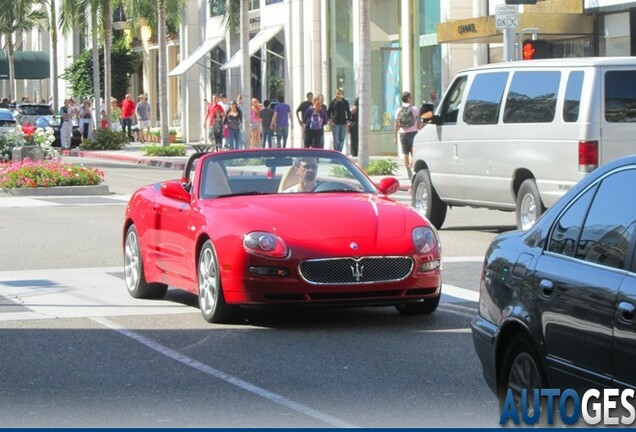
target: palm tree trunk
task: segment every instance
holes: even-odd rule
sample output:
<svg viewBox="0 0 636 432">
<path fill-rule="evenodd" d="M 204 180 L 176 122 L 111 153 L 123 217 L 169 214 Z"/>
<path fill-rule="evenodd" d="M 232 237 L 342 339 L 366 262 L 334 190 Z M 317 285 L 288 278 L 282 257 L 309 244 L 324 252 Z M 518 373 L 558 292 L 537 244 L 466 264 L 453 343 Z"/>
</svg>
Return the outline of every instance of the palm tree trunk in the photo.
<svg viewBox="0 0 636 432">
<path fill-rule="evenodd" d="M 92 50 L 93 72 L 93 94 L 96 102 L 95 106 L 99 105 L 98 101 L 101 93 L 100 71 L 99 54 L 98 29 L 97 5 L 94 2 L 91 6 L 91 20 L 92 26 L 91 30 L 92 36 Z"/>
<path fill-rule="evenodd" d="M 161 142 L 162 146 L 169 146 L 168 127 L 168 118 L 167 78 L 167 42 L 166 38 L 167 34 L 165 18 L 166 16 L 166 9 L 165 0 L 157 0 L 157 5 L 158 11 L 157 15 L 158 23 L 158 66 L 159 88 L 159 113 L 161 129 Z"/>
<path fill-rule="evenodd" d="M 360 0 L 359 18 L 360 24 L 359 49 L 359 66 L 358 74 L 359 80 L 358 84 L 359 104 L 358 125 L 360 125 L 359 130 L 359 142 L 358 165 L 364 169 L 369 165 L 369 126 L 371 122 L 370 110 L 371 96 L 370 86 L 371 78 L 370 35 L 370 0 Z"/>
<path fill-rule="evenodd" d="M 112 71 L 111 62 L 112 40 L 112 9 L 110 0 L 104 0 L 103 4 L 104 16 L 104 87 L 104 100 L 106 116 L 108 128 L 110 128 L 111 103 L 110 102 L 112 90 Z M 99 119 L 97 122 L 98 126 L 101 122 L 101 109 L 97 112 Z"/>
<path fill-rule="evenodd" d="M 51 52 L 52 62 L 51 79 L 52 108 L 54 113 L 58 113 L 59 94 L 58 71 L 58 64 L 57 60 L 58 56 L 58 44 L 57 21 L 57 12 L 56 8 L 57 6 L 55 0 L 50 0 L 50 22 Z"/>
<path fill-rule="evenodd" d="M 7 41 L 7 57 L 9 72 L 10 94 L 10 99 L 17 100 L 17 91 L 15 75 L 14 50 L 13 34 L 6 34 L 5 37 Z"/>
<path fill-rule="evenodd" d="M 250 114 L 251 108 L 251 66 L 249 50 L 249 20 L 248 16 L 249 4 L 249 0 L 240 0 L 240 18 L 241 22 L 240 31 L 240 47 L 242 55 L 242 71 L 241 78 L 242 86 L 241 93 L 243 97 L 242 111 L 243 117 L 243 147 L 246 148 L 246 142 L 249 142 L 251 134 Z"/>
</svg>

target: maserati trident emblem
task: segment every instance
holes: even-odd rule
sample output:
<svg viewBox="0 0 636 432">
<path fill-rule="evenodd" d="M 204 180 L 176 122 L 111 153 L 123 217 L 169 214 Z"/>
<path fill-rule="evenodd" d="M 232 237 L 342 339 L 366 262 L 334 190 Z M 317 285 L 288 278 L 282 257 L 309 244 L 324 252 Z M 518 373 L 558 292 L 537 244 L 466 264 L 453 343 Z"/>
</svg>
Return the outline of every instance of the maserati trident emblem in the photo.
<svg viewBox="0 0 636 432">
<path fill-rule="evenodd" d="M 353 278 L 354 278 L 356 282 L 360 282 L 360 281 L 363 276 L 363 268 L 365 267 L 358 262 L 356 262 L 355 265 L 350 267 L 352 271 Z"/>
<path fill-rule="evenodd" d="M 350 248 L 353 250 L 358 250 L 358 244 L 354 242 L 353 241 L 350 245 Z"/>
</svg>

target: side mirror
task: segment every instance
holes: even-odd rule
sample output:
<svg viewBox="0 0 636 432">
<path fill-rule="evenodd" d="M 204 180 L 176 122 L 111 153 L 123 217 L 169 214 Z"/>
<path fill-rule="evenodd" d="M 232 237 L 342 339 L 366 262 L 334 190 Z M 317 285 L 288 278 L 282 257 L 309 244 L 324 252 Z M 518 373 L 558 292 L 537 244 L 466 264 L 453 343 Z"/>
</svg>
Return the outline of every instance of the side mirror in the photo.
<svg viewBox="0 0 636 432">
<path fill-rule="evenodd" d="M 443 124 L 443 122 L 441 116 L 437 115 L 433 115 L 430 120 L 430 123 L 434 124 L 437 126 L 439 126 Z"/>
<path fill-rule="evenodd" d="M 191 196 L 189 192 L 185 190 L 180 182 L 171 181 L 169 182 L 162 182 L 160 190 L 162 195 L 169 198 L 188 203 L 191 201 Z"/>
<path fill-rule="evenodd" d="M 400 184 L 398 180 L 394 177 L 386 177 L 381 180 L 378 188 L 381 193 L 385 195 L 390 195 L 395 193 L 399 191 Z"/>
</svg>

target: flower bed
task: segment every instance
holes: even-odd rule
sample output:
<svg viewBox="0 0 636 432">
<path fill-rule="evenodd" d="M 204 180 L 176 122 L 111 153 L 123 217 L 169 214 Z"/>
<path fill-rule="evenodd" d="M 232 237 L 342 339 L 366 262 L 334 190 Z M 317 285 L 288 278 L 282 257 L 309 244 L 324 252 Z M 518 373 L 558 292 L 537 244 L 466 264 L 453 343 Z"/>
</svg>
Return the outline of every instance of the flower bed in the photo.
<svg viewBox="0 0 636 432">
<path fill-rule="evenodd" d="M 47 160 L 38 162 L 34 162 L 27 160 L 22 161 L 24 162 L 0 164 L 0 187 L 5 190 L 19 188 L 28 188 L 66 186 L 100 185 L 104 180 L 104 173 L 100 170 L 64 163 L 58 160 Z"/>
</svg>

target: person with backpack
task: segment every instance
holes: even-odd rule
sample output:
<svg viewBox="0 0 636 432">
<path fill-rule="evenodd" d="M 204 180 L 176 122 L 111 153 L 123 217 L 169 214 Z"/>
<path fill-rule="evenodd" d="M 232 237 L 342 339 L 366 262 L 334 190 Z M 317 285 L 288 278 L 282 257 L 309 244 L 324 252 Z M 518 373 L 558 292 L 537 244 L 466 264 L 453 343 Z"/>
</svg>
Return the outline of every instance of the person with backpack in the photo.
<svg viewBox="0 0 636 432">
<path fill-rule="evenodd" d="M 422 124 L 418 121 L 419 117 L 419 111 L 418 107 L 412 104 L 412 96 L 410 92 L 404 91 L 401 96 L 402 104 L 396 111 L 395 115 L 394 132 L 394 144 L 397 144 L 398 136 L 399 135 L 404 161 L 409 179 L 413 178 L 412 177 L 411 161 L 414 138 Z"/>
<path fill-rule="evenodd" d="M 329 120 L 328 115 L 323 103 L 321 95 L 314 98 L 313 106 L 308 109 L 305 113 L 304 118 L 305 129 L 307 133 L 305 145 L 306 148 L 324 148 L 324 128 Z"/>
</svg>

